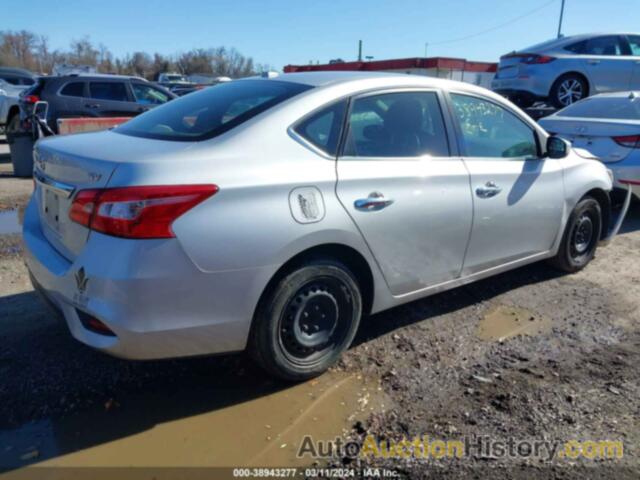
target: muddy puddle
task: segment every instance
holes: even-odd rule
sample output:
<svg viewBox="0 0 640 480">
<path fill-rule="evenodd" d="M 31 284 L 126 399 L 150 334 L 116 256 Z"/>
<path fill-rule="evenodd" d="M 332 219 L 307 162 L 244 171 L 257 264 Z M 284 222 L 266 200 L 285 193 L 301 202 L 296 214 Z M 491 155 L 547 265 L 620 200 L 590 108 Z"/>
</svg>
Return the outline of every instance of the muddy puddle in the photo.
<svg viewBox="0 0 640 480">
<path fill-rule="evenodd" d="M 550 331 L 551 327 L 551 320 L 525 309 L 510 306 L 501 305 L 490 310 L 481 320 L 476 333 L 478 337 L 484 340 L 491 340 L 500 342 L 518 335 L 536 335 Z"/>
<path fill-rule="evenodd" d="M 163 408 L 163 402 L 155 398 L 138 399 L 121 406 L 116 402 L 94 413 L 80 414 L 55 422 L 47 420 L 28 424 L 16 430 L 0 432 L 0 466 L 17 468 L 26 466 L 153 466 L 157 467 L 206 466 L 308 466 L 314 460 L 297 458 L 296 454 L 305 435 L 310 435 L 316 440 L 330 440 L 347 432 L 356 421 L 385 408 L 385 397 L 377 381 L 370 381 L 355 375 L 328 373 L 315 380 L 236 403 L 234 397 L 244 398 L 247 392 L 227 391 L 218 392 L 231 398 L 227 406 L 146 426 L 143 418 L 157 408 Z"/>
<path fill-rule="evenodd" d="M 17 209 L 12 209 L 14 210 L 0 211 L 0 235 L 16 234 L 21 232 L 21 223 L 22 219 Z"/>
</svg>

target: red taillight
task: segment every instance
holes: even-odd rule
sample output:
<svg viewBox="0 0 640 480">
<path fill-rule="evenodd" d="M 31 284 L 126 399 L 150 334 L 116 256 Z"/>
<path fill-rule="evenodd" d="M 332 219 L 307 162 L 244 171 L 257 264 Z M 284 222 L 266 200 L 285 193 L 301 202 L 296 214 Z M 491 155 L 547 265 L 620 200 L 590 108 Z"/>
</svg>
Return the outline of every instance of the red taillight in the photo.
<svg viewBox="0 0 640 480">
<path fill-rule="evenodd" d="M 28 103 L 34 104 L 41 100 L 40 99 L 39 96 L 35 95 L 28 95 L 23 97 L 23 100 Z"/>
<path fill-rule="evenodd" d="M 551 56 L 534 54 L 524 53 L 519 53 L 517 54 L 511 54 L 501 57 L 501 60 L 505 59 L 516 58 L 522 59 L 522 63 L 529 64 L 546 64 L 552 62 L 557 58 Z"/>
<path fill-rule="evenodd" d="M 529 55 L 531 56 L 527 56 L 524 60 L 524 63 L 529 64 L 546 64 L 551 62 L 555 60 L 555 57 L 548 56 L 544 55 Z"/>
<path fill-rule="evenodd" d="M 83 190 L 79 192 L 74 199 L 69 214 L 70 219 L 93 230 L 110 235 L 127 238 L 168 238 L 175 237 L 170 225 L 181 215 L 218 191 L 217 185 L 174 185 L 170 186 L 146 186 Z"/>
<path fill-rule="evenodd" d="M 627 136 L 618 136 L 612 137 L 615 142 L 621 146 L 631 148 L 635 148 L 640 147 L 640 135 L 629 135 Z"/>
</svg>

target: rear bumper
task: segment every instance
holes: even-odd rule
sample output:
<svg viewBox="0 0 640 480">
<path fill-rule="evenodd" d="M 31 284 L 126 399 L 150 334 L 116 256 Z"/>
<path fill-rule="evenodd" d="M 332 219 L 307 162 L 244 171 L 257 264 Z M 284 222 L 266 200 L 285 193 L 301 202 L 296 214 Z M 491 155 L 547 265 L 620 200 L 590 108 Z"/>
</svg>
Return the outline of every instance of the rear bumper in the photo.
<svg viewBox="0 0 640 480">
<path fill-rule="evenodd" d="M 528 75 L 511 78 L 495 78 L 492 82 L 492 90 L 500 94 L 509 98 L 516 97 L 527 98 L 533 100 L 542 100 L 548 97 L 552 83 L 543 76 L 531 74 L 526 74 Z"/>
<path fill-rule="evenodd" d="M 176 239 L 139 241 L 113 238 L 92 231 L 86 246 L 73 262 L 60 255 L 45 238 L 40 228 L 37 205 L 32 198 L 25 213 L 23 232 L 26 264 L 38 289 L 62 314 L 73 336 L 81 342 L 115 356 L 134 359 L 165 358 L 239 351 L 245 348 L 254 309 L 264 286 L 275 269 L 268 267 L 209 273 L 198 270 L 184 252 Z M 80 320 L 79 311 L 98 319 L 114 332 L 115 336 L 103 335 L 87 329 Z M 85 291 L 79 289 L 76 275 L 82 267 L 87 279 Z"/>
</svg>

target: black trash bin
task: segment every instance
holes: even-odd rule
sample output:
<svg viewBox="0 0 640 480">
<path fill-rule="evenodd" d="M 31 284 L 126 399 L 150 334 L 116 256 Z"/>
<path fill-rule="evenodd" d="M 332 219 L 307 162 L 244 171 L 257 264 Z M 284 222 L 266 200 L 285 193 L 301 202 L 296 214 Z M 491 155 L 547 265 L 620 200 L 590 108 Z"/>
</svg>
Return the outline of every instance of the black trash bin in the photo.
<svg viewBox="0 0 640 480">
<path fill-rule="evenodd" d="M 33 172 L 33 148 L 35 141 L 32 132 L 17 130 L 19 131 L 14 131 L 9 135 L 7 135 L 7 141 L 9 145 L 12 163 L 15 176 L 26 178 L 31 177 Z"/>
</svg>

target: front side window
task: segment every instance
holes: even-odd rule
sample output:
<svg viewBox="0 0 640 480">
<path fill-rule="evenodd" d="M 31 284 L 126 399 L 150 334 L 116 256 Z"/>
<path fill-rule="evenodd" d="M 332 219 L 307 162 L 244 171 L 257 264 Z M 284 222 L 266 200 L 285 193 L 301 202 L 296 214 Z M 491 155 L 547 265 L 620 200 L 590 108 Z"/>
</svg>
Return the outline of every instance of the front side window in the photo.
<svg viewBox="0 0 640 480">
<path fill-rule="evenodd" d="M 141 115 L 116 128 L 115 132 L 128 135 L 165 140 L 182 141 L 196 141 L 214 137 L 223 133 L 286 100 L 311 88 L 307 85 L 275 80 L 239 80 L 213 86 L 168 102 Z"/>
<path fill-rule="evenodd" d="M 459 94 L 451 94 L 455 115 L 459 124 L 463 139 L 465 155 L 469 157 L 491 157 L 512 158 L 530 156 L 537 156 L 537 144 L 534 130 L 513 114 L 495 103 L 471 96 Z"/>
<path fill-rule="evenodd" d="M 147 105 L 157 105 L 165 103 L 169 100 L 169 97 L 163 92 L 149 85 L 134 83 L 132 85 L 133 92 L 137 103 Z"/>
<path fill-rule="evenodd" d="M 631 55 L 636 56 L 640 56 L 640 36 L 636 35 L 631 35 L 633 36 L 628 36 L 628 39 L 631 52 Z"/>
<path fill-rule="evenodd" d="M 601 37 L 590 38 L 585 44 L 584 53 L 588 55 L 607 56 L 615 56 L 622 55 L 622 50 L 619 37 L 615 36 L 605 36 Z"/>
<path fill-rule="evenodd" d="M 84 83 L 80 82 L 72 82 L 65 85 L 60 92 L 60 94 L 65 96 L 80 97 L 84 97 Z"/>
<path fill-rule="evenodd" d="M 335 156 L 337 152 L 344 116 L 346 109 L 346 101 L 342 101 L 321 110 L 303 121 L 295 127 L 295 131 L 302 137 L 318 148 L 330 155 Z"/>
<path fill-rule="evenodd" d="M 356 99 L 350 112 L 348 122 L 349 131 L 346 139 L 344 155 L 358 157 L 416 157 L 425 155 L 434 156 L 449 156 L 449 148 L 443 119 L 436 92 L 402 92 L 367 96 Z"/>
<path fill-rule="evenodd" d="M 129 100 L 125 83 L 123 82 L 90 82 L 90 97 L 94 99 L 129 102 Z"/>
</svg>

